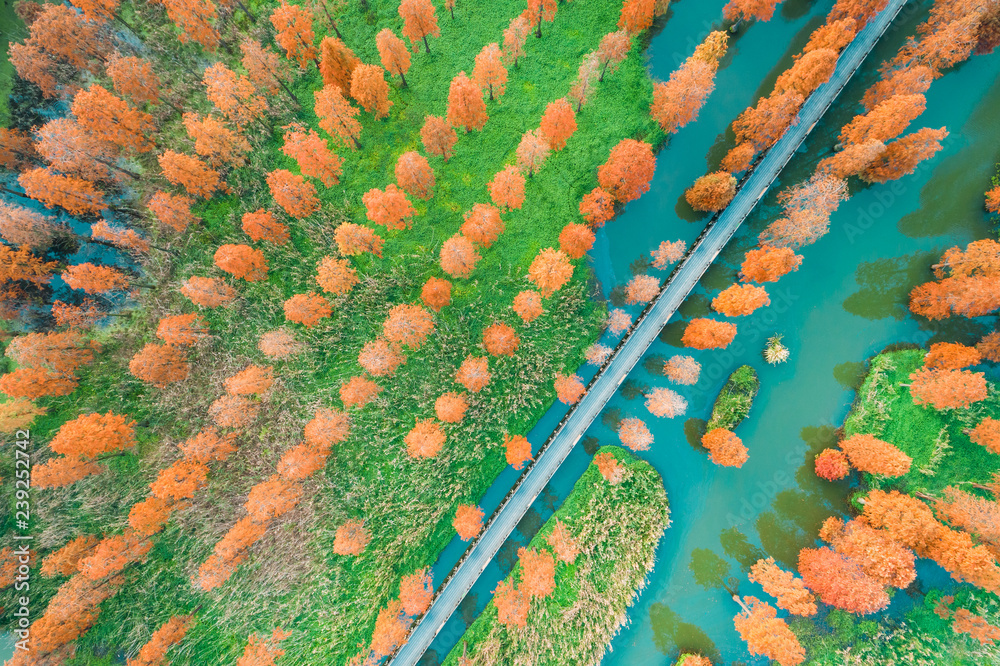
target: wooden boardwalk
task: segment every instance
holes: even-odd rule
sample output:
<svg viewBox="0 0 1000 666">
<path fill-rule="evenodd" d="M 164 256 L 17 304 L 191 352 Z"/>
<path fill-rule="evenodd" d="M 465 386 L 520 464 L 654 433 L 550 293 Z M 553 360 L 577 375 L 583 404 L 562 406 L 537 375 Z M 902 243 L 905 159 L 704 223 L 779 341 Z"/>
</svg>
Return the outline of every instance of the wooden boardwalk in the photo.
<svg viewBox="0 0 1000 666">
<path fill-rule="evenodd" d="M 659 296 L 649 304 L 617 346 L 613 355 L 589 383 L 587 393 L 566 415 L 487 523 L 482 533 L 469 547 L 457 565 L 437 590 L 431 606 L 413 628 L 408 638 L 390 661 L 391 666 L 414 666 L 511 533 L 573 448 L 708 269 L 854 74 L 904 5 L 907 0 L 891 0 L 886 8 L 861 31 L 839 57 L 836 70 L 829 81 L 818 88 L 803 105 L 797 121 L 768 152 L 741 184 L 739 191 L 726 209 L 712 219 L 664 284 Z"/>
</svg>

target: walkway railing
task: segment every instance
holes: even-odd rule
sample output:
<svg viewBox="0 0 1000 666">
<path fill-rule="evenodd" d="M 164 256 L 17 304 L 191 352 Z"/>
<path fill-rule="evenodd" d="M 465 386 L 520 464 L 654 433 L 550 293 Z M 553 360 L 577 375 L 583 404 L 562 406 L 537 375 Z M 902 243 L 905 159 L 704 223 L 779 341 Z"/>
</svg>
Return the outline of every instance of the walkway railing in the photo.
<svg viewBox="0 0 1000 666">
<path fill-rule="evenodd" d="M 732 237 L 857 70 L 907 1 L 890 0 L 888 6 L 862 29 L 840 55 L 834 75 L 808 98 L 797 116 L 797 121 L 739 181 L 737 194 L 724 210 L 714 215 L 670 274 L 658 294 L 642 311 L 605 362 L 587 384 L 585 394 L 564 416 L 486 523 L 481 533 L 470 545 L 436 591 L 430 607 L 412 629 L 408 638 L 391 659 L 390 666 L 414 666 L 570 452 L 727 243 Z"/>
</svg>

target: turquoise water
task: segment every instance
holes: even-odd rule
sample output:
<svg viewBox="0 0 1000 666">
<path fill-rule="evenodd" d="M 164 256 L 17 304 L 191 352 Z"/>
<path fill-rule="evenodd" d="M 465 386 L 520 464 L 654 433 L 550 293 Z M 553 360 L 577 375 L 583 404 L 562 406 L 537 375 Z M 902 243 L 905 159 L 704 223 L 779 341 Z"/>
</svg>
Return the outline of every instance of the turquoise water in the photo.
<svg viewBox="0 0 1000 666">
<path fill-rule="evenodd" d="M 517 548 L 527 542 L 585 469 L 597 444 L 619 443 L 610 425 L 625 416 L 643 417 L 656 437 L 651 450 L 642 454 L 662 473 L 671 503 L 673 524 L 660 543 L 655 570 L 603 664 L 669 664 L 681 648 L 701 650 L 716 662 L 767 663 L 750 657 L 731 623 L 738 608 L 720 584 L 725 578 L 743 594 L 765 595 L 744 579 L 748 565 L 764 554 L 792 567 L 800 548 L 812 542 L 822 519 L 843 509 L 846 486 L 817 481 L 806 461 L 831 442 L 850 405 L 863 360 L 892 343 L 923 344 L 943 339 L 973 342 L 985 330 L 986 322 L 923 323 L 908 316 L 905 305 L 911 287 L 930 278 L 929 265 L 945 248 L 987 235 L 991 228 L 981 205 L 1000 151 L 995 139 L 1000 129 L 1000 55 L 978 56 L 932 85 L 926 111 L 911 128 L 948 126 L 944 150 L 915 174 L 894 183 L 861 189 L 833 215 L 830 234 L 804 252 L 804 267 L 769 288 L 773 305 L 737 322 L 740 332 L 729 350 L 702 352 L 678 348 L 685 319 L 707 314 L 710 295 L 732 282 L 743 253 L 778 210 L 773 196 L 783 187 L 801 180 L 831 150 L 841 126 L 858 110 L 857 100 L 876 76 L 879 62 L 892 55 L 919 20 L 926 4 L 912 2 L 787 169 L 771 192 L 670 324 L 562 468 L 424 658 L 432 665 L 452 647 L 489 598 L 495 583 L 512 568 Z M 680 199 L 685 188 L 723 155 L 724 128 L 761 91 L 765 92 L 833 3 L 785 2 L 770 23 L 751 26 L 735 43 L 718 76 L 716 89 L 697 121 L 680 132 L 660 155 L 652 189 L 600 232 L 591 254 L 594 271 L 608 297 L 631 277 L 633 263 L 664 240 L 693 239 L 704 225 Z M 750 460 L 739 470 L 712 465 L 697 441 L 700 423 L 729 372 L 745 362 L 759 370 L 762 387 L 749 418 L 736 430 L 750 450 Z M 649 66 L 655 77 L 664 78 L 686 57 L 720 13 L 722 2 L 681 2 L 649 47 Z M 687 415 L 673 420 L 655 419 L 644 409 L 641 388 L 670 385 L 655 369 L 676 352 L 694 355 L 703 365 L 697 386 L 676 388 L 690 403 Z M 790 362 L 773 368 L 760 359 L 765 339 L 780 332 L 791 352 Z M 565 409 L 554 408 L 528 437 L 539 446 Z M 510 485 L 515 475 L 509 470 L 483 504 L 490 510 Z M 947 579 L 935 565 L 920 565 L 921 582 L 940 585 Z M 442 577 L 462 548 L 454 543 L 435 573 Z M 887 613 L 899 612 L 911 602 L 907 594 L 899 594 Z"/>
<path fill-rule="evenodd" d="M 15 651 L 14 646 L 14 642 L 15 638 L 13 634 L 3 632 L 5 633 L 0 633 L 0 660 L 5 661 L 13 657 Z"/>
</svg>

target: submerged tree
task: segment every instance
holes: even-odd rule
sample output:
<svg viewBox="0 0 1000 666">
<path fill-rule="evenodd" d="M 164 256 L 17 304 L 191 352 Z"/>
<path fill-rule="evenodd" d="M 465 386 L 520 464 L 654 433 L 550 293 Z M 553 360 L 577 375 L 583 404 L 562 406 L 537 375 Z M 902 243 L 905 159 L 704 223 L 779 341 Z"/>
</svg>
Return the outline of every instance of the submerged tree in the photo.
<svg viewBox="0 0 1000 666">
<path fill-rule="evenodd" d="M 742 612 L 734 618 L 735 627 L 743 640 L 747 643 L 748 649 L 752 655 L 762 655 L 774 660 L 782 666 L 796 666 L 805 660 L 805 652 L 794 633 L 788 627 L 784 620 L 777 618 L 777 611 L 771 606 L 753 597 L 746 597 Z"/>
<path fill-rule="evenodd" d="M 714 428 L 706 433 L 701 440 L 702 445 L 709 450 L 712 461 L 720 466 L 742 467 L 748 458 L 747 450 L 741 439 L 732 432 L 724 428 Z"/>
</svg>

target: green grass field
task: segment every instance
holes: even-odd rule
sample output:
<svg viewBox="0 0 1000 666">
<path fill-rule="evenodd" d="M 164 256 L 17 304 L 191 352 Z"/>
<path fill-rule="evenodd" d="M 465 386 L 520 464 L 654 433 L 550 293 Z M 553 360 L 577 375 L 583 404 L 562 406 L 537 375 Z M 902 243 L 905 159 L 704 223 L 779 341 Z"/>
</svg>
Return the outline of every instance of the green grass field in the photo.
<svg viewBox="0 0 1000 666">
<path fill-rule="evenodd" d="M 616 486 L 605 481 L 594 463 L 588 467 L 564 502 L 530 542 L 531 548 L 547 548 L 546 540 L 559 519 L 580 541 L 580 553 L 571 565 L 557 561 L 554 592 L 544 599 L 532 601 L 526 628 L 509 630 L 497 620 L 497 608 L 491 601 L 444 661 L 444 666 L 455 666 L 464 653 L 474 663 L 504 664 L 571 665 L 598 662 L 625 619 L 625 614 L 653 566 L 656 546 L 669 522 L 668 502 L 660 475 L 651 465 L 621 447 L 602 447 L 599 452 L 611 452 L 628 469 L 626 479 Z M 521 568 L 518 563 L 509 579 L 520 581 Z"/>
<path fill-rule="evenodd" d="M 103 604 L 99 621 L 79 642 L 74 664 L 112 664 L 117 654 L 132 655 L 169 616 L 199 609 L 194 626 L 168 657 L 175 664 L 234 663 L 252 632 L 268 633 L 277 625 L 294 632 L 283 644 L 286 664 L 343 664 L 370 639 L 377 611 L 398 593 L 399 578 L 433 561 L 455 534 L 450 522 L 457 504 L 477 501 L 504 465 L 503 433 L 525 433 L 554 401 L 553 373 L 574 370 L 602 328 L 605 307 L 590 300 L 590 272 L 582 259 L 568 285 L 544 303 L 545 315 L 525 326 L 509 308 L 515 293 L 531 287 L 524 274 L 539 248 L 555 246 L 563 225 L 579 221 L 579 197 L 596 186 L 596 169 L 622 138 L 639 138 L 659 146 L 665 138 L 648 114 L 652 90 L 638 43 L 618 71 L 608 75 L 578 118 L 578 132 L 528 181 L 524 208 L 505 215 L 506 230 L 468 280 L 453 280 L 453 303 L 437 316 L 435 333 L 383 387 L 378 401 L 355 414 L 351 438 L 331 455 L 326 470 L 307 482 L 304 502 L 273 526 L 229 582 L 209 595 L 197 591 L 189 581 L 221 535 L 241 516 L 248 489 L 272 474 L 282 453 L 301 440 L 302 427 L 319 406 L 340 406 L 337 390 L 345 379 L 360 372 L 356 356 L 364 343 L 376 337 L 391 306 L 418 300 L 420 287 L 429 276 L 444 276 L 437 264 L 439 245 L 457 231 L 472 203 L 489 203 L 486 183 L 513 158 L 522 133 L 537 126 L 546 104 L 567 94 L 581 60 L 618 21 L 620 1 L 579 0 L 561 4 L 554 22 L 543 24 L 543 39 L 528 36 L 527 55 L 510 73 L 506 95 L 486 104 L 490 119 L 483 131 L 461 135 L 452 159 L 429 158 L 437 179 L 433 200 L 413 202 L 418 212 L 410 230 L 386 232 L 383 256 L 352 259 L 363 281 L 347 297 L 333 298 L 334 315 L 312 329 L 289 325 L 308 348 L 298 359 L 274 365 L 279 379 L 255 426 L 241 436 L 239 452 L 212 471 L 208 486 L 156 536 L 148 560 L 128 568 L 119 594 Z M 390 182 L 398 154 L 421 149 L 418 133 L 426 114 L 445 115 L 449 80 L 461 70 L 471 73 L 475 55 L 489 42 L 502 41 L 502 31 L 524 5 L 471 0 L 458 5 L 454 21 L 439 7 L 440 38 L 430 38 L 432 52 L 414 54 L 406 90 L 392 80 L 390 117 L 381 121 L 362 111 L 362 151 L 338 150 L 346 160 L 341 185 L 319 189 L 322 209 L 303 221 L 291 220 L 273 205 L 262 175 L 275 168 L 298 169 L 281 151 L 280 131 L 250 136 L 254 149 L 247 165 L 228 174 L 234 192 L 198 206 L 205 223 L 176 237 L 150 225 L 154 244 L 169 243 L 179 255 L 153 254 L 143 260 L 144 279 L 158 284 L 129 304 L 132 315 L 95 334 L 104 348 L 97 362 L 82 371 L 80 388 L 68 398 L 42 400 L 51 412 L 32 428 L 39 450 L 61 424 L 82 413 L 113 410 L 137 420 L 139 445 L 129 454 L 107 461 L 108 471 L 65 488 L 35 492 L 36 543 L 43 554 L 80 534 L 120 533 L 132 504 L 144 498 L 155 474 L 178 456 L 176 445 L 208 424 L 207 407 L 222 393 L 221 380 L 251 363 L 271 364 L 256 348 L 260 333 L 285 325 L 281 304 L 292 294 L 318 290 L 314 269 L 320 257 L 336 253 L 332 231 L 343 221 L 366 222 L 361 196 Z M 177 290 L 189 275 L 227 277 L 211 263 L 215 248 L 224 243 L 251 243 L 239 228 L 241 215 L 268 206 L 291 227 L 292 243 L 279 249 L 260 243 L 271 267 L 268 280 L 254 284 L 231 281 L 241 294 L 235 306 L 203 312 L 214 335 L 190 352 L 191 378 L 159 391 L 129 375 L 127 361 L 152 335 L 160 317 L 196 309 Z M 447 427 L 448 443 L 436 458 L 419 462 L 406 455 L 402 439 L 417 418 L 432 417 L 434 398 L 456 388 L 453 371 L 469 352 L 482 356 L 481 331 L 498 319 L 514 326 L 522 341 L 515 358 L 491 359 L 492 383 L 473 398 L 465 422 Z M 208 65 L 197 46 L 179 46 L 164 29 L 161 7 L 122 8 L 146 41 L 163 40 L 157 55 L 163 78 L 192 111 L 209 112 L 198 78 L 173 64 L 181 59 Z M 384 27 L 401 30 L 395 2 L 371 1 L 347 9 L 337 23 L 347 43 L 364 62 L 379 63 L 373 36 Z M 362 516 L 375 537 L 363 555 L 353 559 L 331 554 L 336 526 Z M 311 113 L 313 91 L 322 84 L 314 65 L 292 85 L 305 111 L 274 117 L 275 128 L 297 119 L 319 130 Z M 161 106 L 159 147 L 192 152 L 178 113 Z M 37 580 L 38 609 L 62 581 Z M 141 193 L 165 186 L 152 176 L 140 184 Z M 238 13 L 232 24 L 262 34 L 270 29 L 256 30 Z M 250 5 L 259 16 L 270 14 L 272 2 Z M 238 70 L 236 49 L 218 56 Z M 154 174 L 153 157 L 137 165 Z"/>
</svg>

